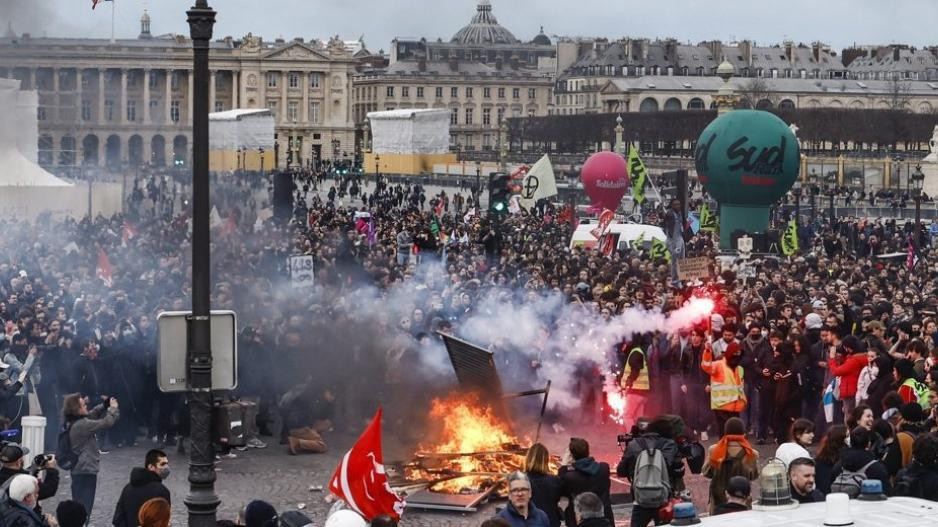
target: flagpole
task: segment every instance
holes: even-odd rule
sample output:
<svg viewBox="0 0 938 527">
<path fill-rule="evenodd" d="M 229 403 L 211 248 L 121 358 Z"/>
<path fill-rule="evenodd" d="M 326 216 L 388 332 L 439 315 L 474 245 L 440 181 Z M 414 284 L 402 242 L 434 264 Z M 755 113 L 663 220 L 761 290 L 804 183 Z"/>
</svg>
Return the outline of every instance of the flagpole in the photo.
<svg viewBox="0 0 938 527">
<path fill-rule="evenodd" d="M 112 44 L 115 43 L 115 10 L 116 0 L 111 0 L 112 7 L 111 28 L 111 36 L 110 41 Z"/>
</svg>

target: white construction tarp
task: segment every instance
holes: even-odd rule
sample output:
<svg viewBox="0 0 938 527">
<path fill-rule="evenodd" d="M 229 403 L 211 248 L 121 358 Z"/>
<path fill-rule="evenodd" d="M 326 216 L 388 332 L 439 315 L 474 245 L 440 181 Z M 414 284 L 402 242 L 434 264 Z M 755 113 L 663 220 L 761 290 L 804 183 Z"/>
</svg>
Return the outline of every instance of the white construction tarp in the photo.
<svg viewBox="0 0 938 527">
<path fill-rule="evenodd" d="M 210 150 L 235 150 L 240 149 L 256 150 L 260 148 L 270 151 L 274 149 L 274 137 L 275 121 L 269 109 L 236 109 L 227 111 L 211 113 L 209 117 L 209 132 Z"/>
<path fill-rule="evenodd" d="M 401 109 L 368 113 L 372 136 L 373 152 L 377 154 L 444 154 L 449 152 L 450 136 L 449 130 L 451 114 L 448 109 Z"/>
<path fill-rule="evenodd" d="M 36 164 L 34 160 L 37 154 L 38 140 L 37 98 L 35 92 L 25 92 L 20 90 L 19 81 L 0 79 L 0 109 L 13 109 L 13 111 L 0 111 L 0 187 L 71 187 L 69 183 L 56 177 Z"/>
</svg>

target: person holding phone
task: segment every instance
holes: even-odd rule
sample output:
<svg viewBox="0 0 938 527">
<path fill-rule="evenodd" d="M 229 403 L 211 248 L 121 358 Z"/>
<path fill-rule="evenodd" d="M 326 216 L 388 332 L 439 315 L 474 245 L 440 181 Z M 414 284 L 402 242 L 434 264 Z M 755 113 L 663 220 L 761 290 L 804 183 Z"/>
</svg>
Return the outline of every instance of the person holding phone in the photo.
<svg viewBox="0 0 938 527">
<path fill-rule="evenodd" d="M 98 474 L 100 467 L 100 454 L 95 433 L 111 428 L 119 419 L 119 407 L 117 399 L 105 396 L 102 403 L 89 410 L 89 397 L 76 393 L 64 396 L 63 409 L 65 425 L 64 431 L 68 432 L 71 449 L 78 458 L 70 469 L 72 499 L 82 504 L 90 517 L 95 498 Z"/>
</svg>

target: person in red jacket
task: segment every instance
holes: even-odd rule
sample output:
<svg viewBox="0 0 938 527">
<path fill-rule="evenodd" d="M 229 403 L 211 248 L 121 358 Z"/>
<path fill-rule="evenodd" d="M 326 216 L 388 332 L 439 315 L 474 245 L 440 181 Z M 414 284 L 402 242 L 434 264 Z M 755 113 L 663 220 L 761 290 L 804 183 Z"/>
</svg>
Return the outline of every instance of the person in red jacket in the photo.
<svg viewBox="0 0 938 527">
<path fill-rule="evenodd" d="M 836 349 L 832 347 L 830 351 L 828 364 L 831 374 L 839 378 L 839 398 L 842 403 L 843 415 L 851 415 L 856 405 L 855 397 L 860 373 L 867 363 L 867 357 L 861 341 L 853 335 L 848 335 L 841 340 L 841 347 Z"/>
</svg>

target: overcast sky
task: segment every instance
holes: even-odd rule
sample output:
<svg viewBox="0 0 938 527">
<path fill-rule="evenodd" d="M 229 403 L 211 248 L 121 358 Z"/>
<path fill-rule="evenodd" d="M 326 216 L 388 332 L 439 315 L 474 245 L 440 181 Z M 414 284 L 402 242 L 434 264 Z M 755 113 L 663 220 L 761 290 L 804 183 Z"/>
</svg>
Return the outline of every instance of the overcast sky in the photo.
<svg viewBox="0 0 938 527">
<path fill-rule="evenodd" d="M 938 3 L 934 0 L 902 0 L 893 6 L 878 0 L 788 0 L 784 2 L 760 0 L 669 0 L 656 2 L 632 0 L 492 0 L 494 12 L 500 22 L 522 40 L 531 40 L 542 24 L 547 35 L 621 37 L 674 37 L 682 41 L 753 39 L 763 45 L 790 39 L 798 42 L 825 41 L 838 50 L 855 42 L 871 44 L 905 43 L 921 46 L 938 44 Z M 242 36 L 249 31 L 270 40 L 279 37 L 325 38 L 338 33 L 343 39 L 356 39 L 363 34 L 370 49 L 386 49 L 394 36 L 448 39 L 474 15 L 476 0 L 209 0 L 218 12 L 215 37 Z M 111 6 L 108 2 L 91 11 L 92 0 L 0 0 L 0 31 L 5 31 L 10 19 L 17 34 L 28 31 L 37 36 L 80 36 L 108 38 L 111 26 Z M 139 32 L 139 18 L 146 4 L 152 17 L 152 33 L 188 33 L 185 11 L 195 0 L 116 0 L 116 36 L 135 38 Z"/>
</svg>

